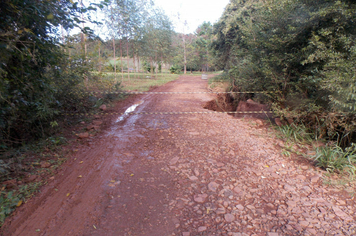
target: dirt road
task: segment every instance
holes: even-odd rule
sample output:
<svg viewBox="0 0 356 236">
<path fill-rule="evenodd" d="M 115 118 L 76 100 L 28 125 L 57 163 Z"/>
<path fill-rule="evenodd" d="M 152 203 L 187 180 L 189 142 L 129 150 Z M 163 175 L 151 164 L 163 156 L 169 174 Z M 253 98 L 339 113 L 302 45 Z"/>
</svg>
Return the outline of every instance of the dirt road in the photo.
<svg viewBox="0 0 356 236">
<path fill-rule="evenodd" d="M 266 127 L 261 127 L 253 120 L 235 118 L 226 114 L 154 115 L 135 115 L 125 117 L 117 122 L 117 117 L 112 118 L 106 131 L 94 138 L 83 141 L 83 145 L 66 165 L 65 169 L 43 188 L 38 196 L 19 208 L 16 215 L 6 222 L 3 235 L 149 235 L 156 236 L 181 235 L 185 236 L 202 235 L 352 235 L 356 234 L 355 214 L 356 210 L 353 198 L 341 188 L 324 185 L 321 171 L 306 163 L 301 164 L 295 158 L 282 156 L 280 148 L 282 141 L 276 139 Z M 135 112 L 204 111 L 203 105 L 214 98 L 214 94 L 178 94 L 156 95 L 151 94 L 138 97 L 131 105 L 138 104 Z M 191 92 L 207 92 L 207 82 L 199 77 L 187 76 L 159 88 L 154 91 Z"/>
</svg>

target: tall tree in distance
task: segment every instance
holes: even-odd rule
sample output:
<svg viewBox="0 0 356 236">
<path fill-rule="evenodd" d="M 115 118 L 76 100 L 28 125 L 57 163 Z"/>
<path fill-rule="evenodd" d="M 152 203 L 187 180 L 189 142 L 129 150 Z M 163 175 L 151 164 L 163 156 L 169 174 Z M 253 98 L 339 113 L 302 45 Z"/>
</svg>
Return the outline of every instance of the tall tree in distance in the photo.
<svg viewBox="0 0 356 236">
<path fill-rule="evenodd" d="M 172 24 L 168 17 L 164 13 L 164 12 L 158 9 L 152 9 L 149 16 L 145 22 L 142 28 L 141 34 L 142 36 L 139 41 L 141 46 L 141 56 L 145 58 L 146 62 L 149 62 L 150 67 L 149 70 L 153 74 L 155 65 L 157 68 L 161 62 L 167 60 L 166 55 L 170 54 L 172 47 L 172 34 L 173 36 Z"/>
<path fill-rule="evenodd" d="M 152 7 L 152 2 L 143 0 L 112 0 L 113 10 L 110 17 L 114 18 L 113 25 L 110 27 L 114 28 L 118 35 L 118 39 L 120 40 L 120 57 L 121 63 L 123 55 L 122 49 L 123 41 L 125 41 L 126 50 L 127 68 L 128 77 L 130 78 L 130 55 L 129 50 L 131 41 L 135 39 L 139 35 L 143 25 L 144 25 L 144 21 L 147 17 L 149 9 Z M 123 72 L 123 62 L 121 64 L 122 68 L 122 74 Z"/>
<path fill-rule="evenodd" d="M 204 23 L 200 25 L 197 29 L 195 35 L 196 33 L 197 38 L 195 43 L 196 45 L 196 50 L 197 50 L 200 62 L 201 68 L 204 71 L 209 71 L 209 67 L 212 59 L 209 50 L 210 46 L 212 42 L 212 30 L 213 30 L 212 26 L 210 22 L 204 22 Z"/>
<path fill-rule="evenodd" d="M 110 31 L 111 36 L 112 38 L 113 56 L 113 60 L 114 74 L 115 82 L 117 82 L 117 68 L 116 49 L 116 39 L 118 36 L 119 30 L 116 23 L 118 19 L 118 17 L 116 13 L 116 4 L 115 6 L 114 2 L 110 2 L 106 9 L 106 16 L 107 16 L 105 20 L 107 26 Z M 123 82 L 123 78 L 122 76 L 122 81 L 120 82 Z"/>
</svg>

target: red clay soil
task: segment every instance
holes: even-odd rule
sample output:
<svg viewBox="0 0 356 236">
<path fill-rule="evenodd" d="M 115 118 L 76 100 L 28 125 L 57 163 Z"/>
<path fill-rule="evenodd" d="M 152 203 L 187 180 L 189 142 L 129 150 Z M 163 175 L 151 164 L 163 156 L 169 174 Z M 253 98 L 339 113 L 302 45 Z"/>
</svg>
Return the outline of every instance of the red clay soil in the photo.
<svg viewBox="0 0 356 236">
<path fill-rule="evenodd" d="M 356 235 L 355 214 L 356 210 L 352 194 L 356 191 L 348 186 L 341 187 L 323 184 L 323 172 L 308 164 L 300 165 L 296 158 L 282 156 L 280 148 L 284 142 L 275 138 L 273 132 L 256 120 L 240 119 L 224 114 L 149 115 L 142 114 L 133 114 L 116 123 L 117 116 L 104 119 L 106 129 L 97 136 L 81 140 L 82 144 L 53 180 L 41 189 L 41 193 L 18 208 L 13 216 L 7 219 L 2 230 L 2 235 L 148 235 L 156 236 L 177 235 L 271 235 Z M 216 98 L 214 94 L 148 94 L 127 100 L 133 102 L 125 107 L 117 107 L 116 112 L 122 112 L 131 105 L 140 103 L 135 112 L 198 112 L 205 111 L 203 105 Z M 154 90 L 155 91 L 184 92 L 207 92 L 207 82 L 196 76 L 182 76 L 178 79 Z"/>
</svg>

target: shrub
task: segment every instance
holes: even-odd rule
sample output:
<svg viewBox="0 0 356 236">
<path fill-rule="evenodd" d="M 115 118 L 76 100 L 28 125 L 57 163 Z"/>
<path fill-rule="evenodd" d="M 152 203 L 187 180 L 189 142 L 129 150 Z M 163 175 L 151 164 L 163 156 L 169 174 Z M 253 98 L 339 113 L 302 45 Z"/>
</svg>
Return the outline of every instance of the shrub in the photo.
<svg viewBox="0 0 356 236">
<path fill-rule="evenodd" d="M 355 174 L 356 168 L 354 165 L 356 162 L 356 146 L 353 144 L 352 146 L 344 150 L 340 147 L 336 145 L 317 148 L 316 153 L 314 157 L 315 163 L 316 161 L 316 166 L 320 167 L 330 172 L 342 172 L 346 167 L 353 176 Z"/>
<path fill-rule="evenodd" d="M 179 73 L 182 69 L 180 66 L 176 65 L 172 65 L 170 68 L 170 72 L 173 74 L 175 74 Z"/>
</svg>

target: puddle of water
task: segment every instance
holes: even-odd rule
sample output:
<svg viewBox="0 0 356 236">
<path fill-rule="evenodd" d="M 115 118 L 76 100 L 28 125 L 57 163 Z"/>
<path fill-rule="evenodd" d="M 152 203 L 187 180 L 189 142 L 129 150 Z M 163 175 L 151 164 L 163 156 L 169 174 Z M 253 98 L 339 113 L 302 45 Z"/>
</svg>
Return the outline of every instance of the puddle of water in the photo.
<svg viewBox="0 0 356 236">
<path fill-rule="evenodd" d="M 126 109 L 125 113 L 116 120 L 116 123 L 124 120 L 129 114 L 130 113 L 134 111 L 135 111 L 136 108 L 143 103 L 143 101 L 139 101 L 139 102 L 133 105 Z"/>
</svg>

